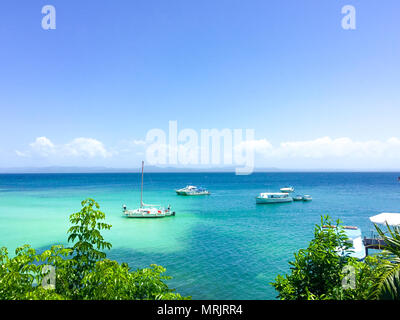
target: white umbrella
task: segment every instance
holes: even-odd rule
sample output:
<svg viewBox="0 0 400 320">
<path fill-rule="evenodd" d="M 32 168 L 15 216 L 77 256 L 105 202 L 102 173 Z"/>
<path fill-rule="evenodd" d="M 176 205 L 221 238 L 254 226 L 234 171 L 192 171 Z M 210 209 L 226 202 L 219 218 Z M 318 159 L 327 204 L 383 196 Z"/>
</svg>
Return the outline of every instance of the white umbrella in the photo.
<svg viewBox="0 0 400 320">
<path fill-rule="evenodd" d="M 371 222 L 372 222 L 376 224 L 380 224 L 384 225 L 388 224 L 390 226 L 400 226 L 400 213 L 383 213 L 376 215 L 369 218 Z"/>
</svg>

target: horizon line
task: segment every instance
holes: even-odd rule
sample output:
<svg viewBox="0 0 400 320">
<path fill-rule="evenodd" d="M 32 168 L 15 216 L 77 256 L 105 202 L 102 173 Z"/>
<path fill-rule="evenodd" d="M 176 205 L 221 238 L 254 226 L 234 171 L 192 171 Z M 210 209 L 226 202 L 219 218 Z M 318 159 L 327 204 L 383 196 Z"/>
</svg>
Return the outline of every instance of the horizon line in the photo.
<svg viewBox="0 0 400 320">
<path fill-rule="evenodd" d="M 96 173 L 139 173 L 140 167 L 134 168 L 95 167 L 63 166 L 48 166 L 46 167 L 14 167 L 0 168 L 0 174 L 60 174 L 79 173 L 83 174 Z M 400 172 L 400 169 L 370 168 L 311 168 L 313 169 L 301 168 L 292 169 L 286 168 L 277 168 L 273 167 L 267 168 L 255 167 L 252 173 L 299 172 L 380 172 L 393 173 Z M 148 166 L 146 172 L 149 173 L 235 173 L 235 168 L 231 167 L 220 167 L 200 168 L 170 167 Z"/>
</svg>

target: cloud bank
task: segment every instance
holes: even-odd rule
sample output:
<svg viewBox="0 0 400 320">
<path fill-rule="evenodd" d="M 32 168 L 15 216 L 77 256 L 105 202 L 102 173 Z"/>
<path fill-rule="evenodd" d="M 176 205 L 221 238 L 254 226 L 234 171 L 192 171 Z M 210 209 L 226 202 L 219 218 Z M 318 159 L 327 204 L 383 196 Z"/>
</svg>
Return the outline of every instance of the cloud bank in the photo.
<svg viewBox="0 0 400 320">
<path fill-rule="evenodd" d="M 373 140 L 357 141 L 347 137 L 333 138 L 327 136 L 309 140 L 286 141 L 274 144 L 266 139 L 244 141 L 234 147 L 237 152 L 245 149 L 253 151 L 255 155 L 257 167 L 301 168 L 383 168 L 399 169 L 400 165 L 400 138 L 394 137 L 384 140 Z M 104 164 L 116 166 L 131 166 L 143 159 L 146 150 L 149 146 L 144 140 L 121 141 L 111 147 L 107 147 L 99 140 L 92 138 L 78 137 L 67 143 L 61 144 L 53 143 L 48 137 L 37 137 L 25 150 L 16 150 L 14 154 L 24 162 L 23 158 L 46 159 L 57 166 L 60 162 L 78 164 L 85 159 L 91 163 Z M 177 144 L 178 152 L 193 154 L 193 150 L 187 151 L 184 144 Z M 177 166 L 185 164 L 179 162 Z"/>
<path fill-rule="evenodd" d="M 35 156 L 44 157 L 48 157 L 52 156 L 59 157 L 88 158 L 94 158 L 98 157 L 103 158 L 111 157 L 113 153 L 106 149 L 103 143 L 95 139 L 82 137 L 74 139 L 68 143 L 58 145 L 54 144 L 51 140 L 46 137 L 38 137 L 29 146 L 29 150 L 23 152 L 16 150 L 16 155 L 23 157 Z"/>
<path fill-rule="evenodd" d="M 355 141 L 346 137 L 334 139 L 330 137 L 323 137 L 312 140 L 300 141 L 292 141 L 282 142 L 278 145 L 274 146 L 266 139 L 247 141 L 243 142 L 236 147 L 240 149 L 248 148 L 265 158 L 272 158 L 287 159 L 294 158 L 313 159 L 336 158 L 362 158 L 376 159 L 383 158 L 400 159 L 400 139 L 395 137 L 390 138 L 384 141 L 375 140 L 361 141 Z"/>
</svg>

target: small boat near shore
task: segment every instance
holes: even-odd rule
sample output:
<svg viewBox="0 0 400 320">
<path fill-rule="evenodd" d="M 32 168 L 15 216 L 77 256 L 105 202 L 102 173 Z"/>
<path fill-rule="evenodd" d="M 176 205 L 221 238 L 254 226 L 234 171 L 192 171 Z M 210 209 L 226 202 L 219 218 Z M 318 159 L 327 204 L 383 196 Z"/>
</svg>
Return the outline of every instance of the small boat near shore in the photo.
<svg viewBox="0 0 400 320">
<path fill-rule="evenodd" d="M 141 188 L 141 192 L 140 207 L 132 210 L 128 210 L 126 205 L 123 205 L 123 211 L 124 215 L 128 218 L 159 218 L 171 216 L 175 216 L 175 212 L 171 210 L 170 205 L 166 209 L 158 205 L 151 205 L 143 203 L 143 183 L 144 165 L 144 161 L 142 161 L 142 171 Z"/>
<path fill-rule="evenodd" d="M 287 193 L 261 193 L 260 195 L 256 197 L 256 203 L 259 204 L 264 204 L 281 203 L 292 202 L 293 198 Z"/>
<path fill-rule="evenodd" d="M 280 189 L 281 192 L 284 193 L 291 193 L 295 191 L 294 187 L 290 186 L 292 187 L 285 187 Z"/>
<path fill-rule="evenodd" d="M 349 240 L 348 241 L 351 247 L 348 249 L 343 251 L 339 251 L 340 254 L 344 256 L 345 255 L 356 258 L 356 259 L 361 260 L 365 259 L 366 255 L 366 251 L 364 243 L 362 237 L 362 233 L 360 228 L 351 226 L 344 226 L 343 228 Z"/>
<path fill-rule="evenodd" d="M 189 196 L 209 195 L 210 195 L 210 193 L 207 189 L 189 185 L 184 188 L 176 190 L 175 190 L 178 195 Z"/>
<path fill-rule="evenodd" d="M 366 249 L 362 238 L 362 234 L 361 229 L 355 226 L 344 226 L 342 227 L 348 239 L 349 248 L 345 250 L 337 249 L 337 253 L 341 256 L 347 256 L 355 258 L 361 261 L 365 259 L 366 255 Z M 323 226 L 324 229 L 329 228 L 336 228 L 336 226 Z"/>
</svg>

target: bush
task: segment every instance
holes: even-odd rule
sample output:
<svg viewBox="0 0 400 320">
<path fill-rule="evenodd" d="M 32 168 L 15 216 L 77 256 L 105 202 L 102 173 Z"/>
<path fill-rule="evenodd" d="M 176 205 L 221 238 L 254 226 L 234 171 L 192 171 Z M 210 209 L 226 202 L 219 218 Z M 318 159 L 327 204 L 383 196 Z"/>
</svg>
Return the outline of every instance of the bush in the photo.
<svg viewBox="0 0 400 320">
<path fill-rule="evenodd" d="M 278 292 L 278 298 L 285 300 L 315 300 L 332 299 L 336 300 L 359 299 L 367 299 L 372 297 L 374 283 L 379 279 L 382 271 L 380 258 L 367 257 L 366 262 L 360 262 L 351 257 L 339 255 L 337 250 L 344 250 L 349 249 L 348 239 L 338 220 L 334 226 L 330 228 L 323 228 L 323 226 L 332 225 L 331 219 L 327 216 L 321 218 L 321 225 L 316 226 L 314 232 L 314 237 L 311 241 L 306 249 L 302 249 L 294 254 L 295 258 L 294 261 L 289 262 L 291 271 L 288 275 L 278 275 L 272 284 Z M 343 287 L 342 282 L 346 282 L 349 274 L 350 270 L 354 271 L 354 286 L 347 289 Z"/>
<path fill-rule="evenodd" d="M 91 199 L 87 199 L 81 202 L 82 209 L 70 216 L 71 227 L 68 231 L 69 235 L 68 241 L 73 243 L 72 248 L 65 248 L 61 245 L 54 246 L 40 254 L 28 245 L 17 248 L 13 258 L 9 258 L 8 251 L 5 247 L 0 249 L 0 300 L 56 300 L 69 299 L 106 300 L 127 299 L 131 300 L 144 299 L 187 299 L 170 289 L 165 282 L 169 277 L 162 275 L 167 270 L 161 266 L 153 265 L 149 268 L 132 271 L 127 264 L 107 259 L 104 250 L 112 247 L 111 243 L 105 241 L 101 234 L 101 230 L 109 230 L 112 226 L 104 222 L 105 214 L 101 212 L 98 203 Z M 49 283 L 51 270 L 44 272 L 43 265 L 52 266 L 55 270 L 55 283 Z"/>
</svg>

